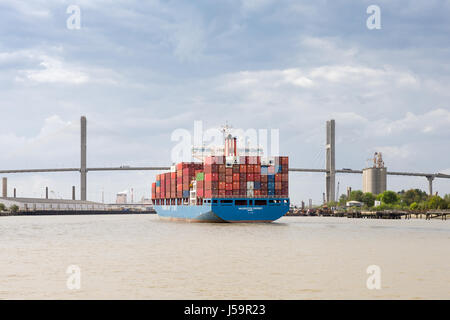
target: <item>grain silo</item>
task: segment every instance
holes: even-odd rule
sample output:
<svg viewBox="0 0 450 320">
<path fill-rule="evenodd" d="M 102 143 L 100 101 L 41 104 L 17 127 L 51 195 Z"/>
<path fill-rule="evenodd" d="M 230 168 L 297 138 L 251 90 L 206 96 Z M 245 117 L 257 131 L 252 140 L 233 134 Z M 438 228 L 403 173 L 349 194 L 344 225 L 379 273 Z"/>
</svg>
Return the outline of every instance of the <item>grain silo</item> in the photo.
<svg viewBox="0 0 450 320">
<path fill-rule="evenodd" d="M 384 161 L 382 159 L 382 154 L 378 152 L 375 152 L 373 160 L 373 166 L 363 169 L 363 193 L 369 192 L 373 194 L 379 194 L 384 192 L 387 188 L 387 170 L 384 165 Z"/>
</svg>

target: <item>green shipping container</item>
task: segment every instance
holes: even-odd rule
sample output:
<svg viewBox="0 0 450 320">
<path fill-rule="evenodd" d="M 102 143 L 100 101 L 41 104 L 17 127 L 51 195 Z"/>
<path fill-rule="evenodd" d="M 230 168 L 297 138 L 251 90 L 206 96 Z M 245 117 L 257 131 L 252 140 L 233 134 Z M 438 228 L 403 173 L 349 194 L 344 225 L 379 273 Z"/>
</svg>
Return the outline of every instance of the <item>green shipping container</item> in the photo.
<svg viewBox="0 0 450 320">
<path fill-rule="evenodd" d="M 196 180 L 199 181 L 203 181 L 204 179 L 204 174 L 203 172 L 199 172 L 198 174 L 197 172 Z"/>
</svg>

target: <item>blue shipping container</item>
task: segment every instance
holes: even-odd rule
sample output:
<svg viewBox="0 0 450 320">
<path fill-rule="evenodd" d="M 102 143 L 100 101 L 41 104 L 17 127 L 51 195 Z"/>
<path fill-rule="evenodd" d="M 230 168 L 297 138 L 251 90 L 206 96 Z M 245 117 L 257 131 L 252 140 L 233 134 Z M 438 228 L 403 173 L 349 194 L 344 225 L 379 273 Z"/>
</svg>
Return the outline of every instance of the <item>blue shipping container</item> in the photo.
<svg viewBox="0 0 450 320">
<path fill-rule="evenodd" d="M 183 191 L 183 198 L 188 198 L 189 196 L 189 191 L 185 191 L 187 190 Z"/>
</svg>

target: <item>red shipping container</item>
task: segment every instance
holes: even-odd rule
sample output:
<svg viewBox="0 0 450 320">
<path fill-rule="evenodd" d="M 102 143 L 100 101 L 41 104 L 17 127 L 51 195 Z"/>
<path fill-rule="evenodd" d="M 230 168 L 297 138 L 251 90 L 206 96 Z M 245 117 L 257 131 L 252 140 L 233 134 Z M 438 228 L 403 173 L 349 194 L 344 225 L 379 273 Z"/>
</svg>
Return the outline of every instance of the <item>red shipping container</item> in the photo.
<svg viewBox="0 0 450 320">
<path fill-rule="evenodd" d="M 261 194 L 260 195 L 260 190 L 254 190 L 254 196 L 260 196 Z"/>
<path fill-rule="evenodd" d="M 235 173 L 239 173 L 240 171 L 240 165 L 238 164 L 234 164 L 232 168 L 233 174 Z"/>
<path fill-rule="evenodd" d="M 253 173 L 253 165 L 247 165 L 246 168 L 247 166 L 246 172 L 249 173 Z"/>
<path fill-rule="evenodd" d="M 225 172 L 226 176 L 232 176 L 233 174 L 233 169 L 231 168 L 226 168 Z"/>
<path fill-rule="evenodd" d="M 233 183 L 235 181 L 239 181 L 240 177 L 240 174 L 238 173 L 233 173 Z"/>
<path fill-rule="evenodd" d="M 240 172 L 242 173 L 246 173 L 247 169 L 247 165 L 243 164 L 240 164 L 239 168 L 240 166 Z"/>
<path fill-rule="evenodd" d="M 231 190 L 226 190 L 225 193 L 226 196 L 230 196 L 234 194 L 232 192 L 234 191 Z"/>
<path fill-rule="evenodd" d="M 224 182 L 225 180 L 225 174 L 223 173 L 219 173 L 218 176 L 218 181 L 220 181 Z"/>
<path fill-rule="evenodd" d="M 225 190 L 225 182 L 221 181 L 219 181 L 218 185 L 218 189 L 221 190 Z"/>
<path fill-rule="evenodd" d="M 255 156 L 250 156 L 249 158 L 249 162 L 247 163 L 254 165 L 252 164 L 257 164 L 258 162 L 258 158 L 260 157 Z"/>
<path fill-rule="evenodd" d="M 260 182 L 261 180 L 261 175 L 259 174 L 255 174 L 257 173 L 253 174 L 253 180 L 256 182 Z"/>
<path fill-rule="evenodd" d="M 233 181 L 233 177 L 231 176 L 226 176 L 225 178 L 225 182 L 228 183 L 232 183 Z"/>
<path fill-rule="evenodd" d="M 289 174 L 287 173 L 282 173 L 281 176 L 282 176 L 281 181 L 283 182 L 287 182 L 289 178 Z"/>
<path fill-rule="evenodd" d="M 260 190 L 260 195 L 265 196 L 266 196 L 268 192 L 267 193 L 267 189 L 260 189 L 259 192 Z"/>
<path fill-rule="evenodd" d="M 226 168 L 224 164 L 220 164 L 219 166 L 218 164 L 218 172 L 221 173 L 225 173 L 225 170 Z"/>
<path fill-rule="evenodd" d="M 281 190 L 282 187 L 281 182 L 275 182 L 275 190 Z"/>
<path fill-rule="evenodd" d="M 202 189 L 197 189 L 197 197 L 203 198 L 204 196 L 204 190 Z"/>
<path fill-rule="evenodd" d="M 253 174 L 249 173 L 247 173 L 246 178 L 247 181 L 253 181 Z"/>
<path fill-rule="evenodd" d="M 218 194 L 220 196 L 225 196 L 225 191 L 226 193 L 225 189 L 219 189 Z"/>
<path fill-rule="evenodd" d="M 208 173 L 218 173 L 218 165 L 216 164 L 213 164 L 209 165 L 205 165 L 204 170 L 205 174 Z"/>
<path fill-rule="evenodd" d="M 203 188 L 210 190 L 217 190 L 218 188 L 218 181 L 205 181 L 205 187 Z"/>
<path fill-rule="evenodd" d="M 241 173 L 239 177 L 239 181 L 242 181 L 240 182 L 244 181 L 245 183 L 246 179 L 246 173 Z"/>
<path fill-rule="evenodd" d="M 278 174 L 275 174 L 275 182 L 281 182 L 282 181 L 282 177 L 280 173 L 276 173 Z"/>
<path fill-rule="evenodd" d="M 205 181 L 217 181 L 219 180 L 219 176 L 218 173 L 208 173 L 210 174 L 205 174 Z"/>
<path fill-rule="evenodd" d="M 261 175 L 261 178 L 260 176 L 261 183 L 267 183 L 268 181 L 268 176 L 266 175 Z"/>
<path fill-rule="evenodd" d="M 238 196 L 239 194 L 239 190 L 233 190 L 232 193 L 233 195 Z"/>
<path fill-rule="evenodd" d="M 233 186 L 232 183 L 226 183 L 225 186 L 225 190 L 229 191 L 233 190 Z"/>
<path fill-rule="evenodd" d="M 234 182 L 232 183 L 233 187 L 233 190 L 239 190 L 240 188 L 240 183 L 238 182 Z"/>
</svg>

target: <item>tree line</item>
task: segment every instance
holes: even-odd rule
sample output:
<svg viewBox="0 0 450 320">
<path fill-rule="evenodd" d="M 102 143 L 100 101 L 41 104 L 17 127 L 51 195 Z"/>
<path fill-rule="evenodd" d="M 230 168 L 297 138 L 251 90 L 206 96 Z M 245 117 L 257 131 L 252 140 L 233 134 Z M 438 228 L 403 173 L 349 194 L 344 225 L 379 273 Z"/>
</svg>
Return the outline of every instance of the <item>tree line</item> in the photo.
<svg viewBox="0 0 450 320">
<path fill-rule="evenodd" d="M 360 190 L 351 191 L 349 196 L 342 194 L 339 199 L 338 204 L 341 206 L 345 206 L 347 201 L 357 201 L 363 203 L 365 208 L 376 210 L 394 209 L 403 210 L 414 210 L 412 211 L 420 210 L 420 211 L 432 209 L 450 209 L 450 194 L 446 194 L 443 198 L 438 195 L 429 196 L 426 192 L 419 189 L 409 189 L 411 190 L 396 192 L 388 190 L 380 194 L 376 195 L 369 192 L 364 193 Z M 374 205 L 376 200 L 381 203 L 377 206 Z"/>
</svg>

